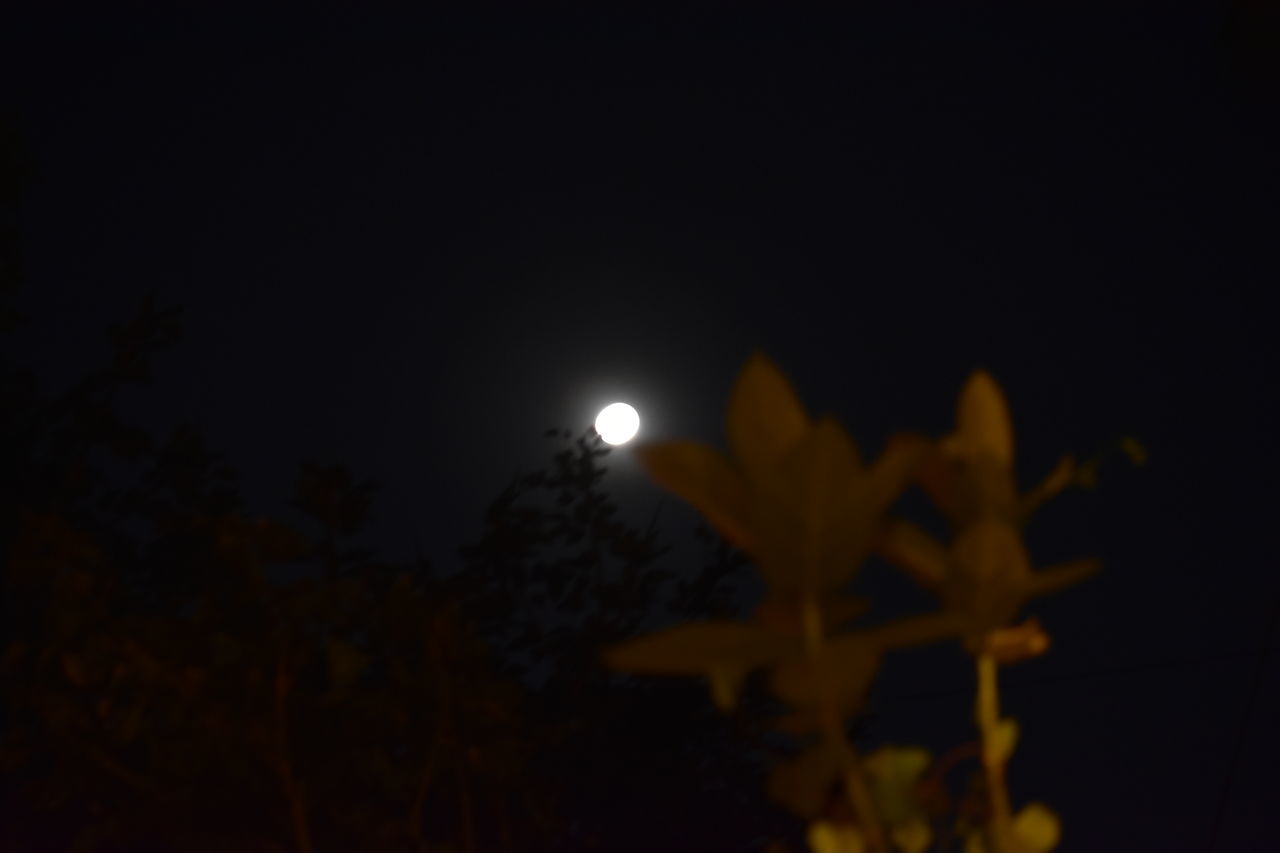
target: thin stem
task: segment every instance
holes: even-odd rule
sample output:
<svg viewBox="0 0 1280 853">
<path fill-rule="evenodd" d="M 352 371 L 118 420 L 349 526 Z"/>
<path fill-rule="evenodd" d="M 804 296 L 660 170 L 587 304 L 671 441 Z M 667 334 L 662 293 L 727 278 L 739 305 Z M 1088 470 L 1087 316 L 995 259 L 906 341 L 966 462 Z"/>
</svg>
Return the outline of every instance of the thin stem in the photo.
<svg viewBox="0 0 1280 853">
<path fill-rule="evenodd" d="M 850 745 L 844 775 L 845 786 L 850 801 L 860 822 L 870 849 L 876 853 L 889 853 L 890 849 L 884 830 L 874 804 L 864 770 L 852 746 Z"/>
<path fill-rule="evenodd" d="M 982 740 L 982 757 L 991 809 L 990 835 L 994 853 L 1006 853 L 1011 835 L 1011 807 L 1005 780 L 1005 762 L 1007 757 L 1001 753 L 996 742 L 996 733 L 1000 719 L 997 677 L 998 665 L 991 654 L 981 654 L 977 659 L 978 693 L 976 707 L 976 716 Z"/>
<path fill-rule="evenodd" d="M 847 795 L 871 853 L 891 853 L 886 835 L 873 801 L 865 774 L 853 745 L 849 743 L 840 714 L 825 680 L 818 676 L 816 684 L 819 695 L 819 713 L 823 731 L 831 747 L 837 750 L 843 762 L 843 778 Z M 814 596 L 805 596 L 802 615 L 807 650 L 810 658 L 815 664 L 820 660 L 824 646 L 822 615 Z"/>
</svg>

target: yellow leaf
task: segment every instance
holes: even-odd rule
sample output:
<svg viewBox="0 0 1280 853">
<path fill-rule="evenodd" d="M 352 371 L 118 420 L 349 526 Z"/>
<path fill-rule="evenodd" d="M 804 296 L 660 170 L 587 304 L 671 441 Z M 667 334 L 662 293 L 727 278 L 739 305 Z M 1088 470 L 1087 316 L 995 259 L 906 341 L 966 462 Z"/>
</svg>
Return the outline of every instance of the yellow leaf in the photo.
<svg viewBox="0 0 1280 853">
<path fill-rule="evenodd" d="M 812 853 L 862 853 L 866 849 L 862 834 L 856 827 L 850 824 L 838 824 L 826 821 L 818 821 L 811 825 L 806 836 Z"/>
<path fill-rule="evenodd" d="M 1061 837 L 1061 827 L 1059 819 L 1048 807 L 1040 803 L 1031 803 L 1024 807 L 1013 819 L 1013 830 L 1020 843 L 1020 847 L 1028 853 L 1046 853 L 1057 846 Z"/>
<path fill-rule="evenodd" d="M 982 652 L 991 656 L 1001 665 L 1011 664 L 1043 654 L 1049 648 L 1050 640 L 1039 624 L 1038 620 L 1033 617 L 1014 627 L 1002 628 L 991 631 L 984 638 Z"/>
<path fill-rule="evenodd" d="M 871 779 L 872 791 L 880 814 L 890 824 L 903 824 L 915 817 L 920 810 L 914 795 L 914 787 L 918 778 L 927 768 L 931 762 L 930 753 L 923 748 L 885 746 L 870 753 L 865 757 L 864 764 Z"/>
<path fill-rule="evenodd" d="M 810 421 L 788 380 L 769 358 L 757 352 L 748 361 L 740 373 L 730 397 L 727 416 L 727 436 L 731 450 L 752 482 L 759 482 L 770 475 L 780 460 L 809 431 Z"/>
<path fill-rule="evenodd" d="M 824 419 L 789 451 L 772 476 L 758 485 L 755 526 L 760 533 L 761 547 L 758 557 L 764 574 L 775 576 L 782 574 L 778 567 L 785 567 L 796 585 L 825 591 L 842 586 L 856 570 L 868 548 L 874 520 L 862 504 L 860 482 L 863 478 L 851 438 L 834 420 Z"/>
<path fill-rule="evenodd" d="M 932 842 L 932 830 L 928 823 L 921 819 L 915 819 L 899 826 L 893 827 L 890 832 L 891 838 L 896 846 L 904 853 L 924 853 Z"/>
<path fill-rule="evenodd" d="M 702 675 L 727 666 L 744 666 L 750 668 L 767 665 L 799 648 L 799 640 L 768 632 L 759 626 L 737 622 L 723 621 L 684 624 L 635 639 L 605 651 L 607 665 L 619 670 L 644 673 Z"/>
<path fill-rule="evenodd" d="M 1015 617 L 1027 594 L 1026 584 L 1030 575 L 1030 561 L 1017 529 L 997 519 L 987 519 L 968 525 L 956 535 L 950 551 L 952 571 L 947 576 L 943 591 L 943 597 L 949 608 L 963 614 L 973 622 L 974 630 L 984 635 L 987 631 L 1002 627 Z"/>
<path fill-rule="evenodd" d="M 726 457 L 712 448 L 686 440 L 637 446 L 634 452 L 654 480 L 693 506 L 730 542 L 739 549 L 750 551 L 753 545 L 749 521 L 749 493 L 747 483 Z"/>
<path fill-rule="evenodd" d="M 1027 583 L 1027 597 L 1039 596 L 1055 592 L 1075 584 L 1101 570 L 1101 562 L 1094 559 L 1083 559 L 1060 564 L 1031 573 Z"/>
<path fill-rule="evenodd" d="M 880 624 L 857 632 L 871 647 L 882 650 L 923 645 L 956 636 L 964 630 L 967 621 L 960 615 L 949 610 L 905 617 Z"/>
<path fill-rule="evenodd" d="M 971 374 L 961 393 L 958 407 L 957 420 L 959 449 L 964 456 L 971 458 L 987 455 L 995 459 L 1006 469 L 1012 469 L 1014 455 L 1013 430 L 1005 398 L 998 384 L 987 372 L 979 370 Z"/>
<path fill-rule="evenodd" d="M 1120 447 L 1128 456 L 1133 464 L 1139 466 L 1145 465 L 1149 458 L 1146 448 L 1136 439 L 1132 437 L 1123 437 L 1120 442 Z"/>
<path fill-rule="evenodd" d="M 879 651 L 858 634 L 845 634 L 826 644 L 817 658 L 796 655 L 783 660 L 773 671 L 771 683 L 775 694 L 790 705 L 802 708 L 818 705 L 823 696 L 830 698 L 841 714 L 848 714 L 860 705 L 879 663 Z"/>
<path fill-rule="evenodd" d="M 804 607 L 800 600 L 787 596 L 770 594 L 758 607 L 755 613 L 756 620 L 770 631 L 797 636 L 802 634 L 804 629 Z M 829 634 L 842 625 L 865 614 L 869 607 L 867 599 L 832 595 L 823 597 L 818 604 L 825 633 Z"/>
<path fill-rule="evenodd" d="M 1074 483 L 1077 477 L 1076 464 L 1072 456 L 1066 456 L 1060 460 L 1056 466 L 1036 488 L 1022 498 L 1020 508 L 1023 521 L 1042 504 Z"/>
<path fill-rule="evenodd" d="M 1014 718 L 1003 718 L 997 722 L 992 732 L 988 748 L 993 761 L 999 763 L 1006 763 L 1013 753 L 1019 733 L 1019 726 Z"/>
</svg>

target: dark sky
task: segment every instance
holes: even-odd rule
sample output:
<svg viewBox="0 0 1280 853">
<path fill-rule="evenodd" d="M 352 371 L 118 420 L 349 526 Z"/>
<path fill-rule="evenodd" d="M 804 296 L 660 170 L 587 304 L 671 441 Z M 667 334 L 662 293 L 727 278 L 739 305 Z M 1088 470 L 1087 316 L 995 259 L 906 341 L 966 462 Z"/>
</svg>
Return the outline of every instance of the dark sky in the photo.
<svg viewBox="0 0 1280 853">
<path fill-rule="evenodd" d="M 1276 280 L 1278 120 L 1275 23 L 1258 5 L 1009 4 L 885 3 L 839 15 L 794 9 L 587 14 L 373 8 L 102 5 L 94 11 L 27 16 L 4 29 L 4 109 L 26 145 L 32 173 L 22 212 L 26 272 L 20 357 L 54 384 L 80 374 L 106 351 L 105 330 L 149 291 L 186 312 L 185 335 L 134 410 L 157 424 L 192 419 L 239 465 L 259 506 L 281 505 L 300 460 L 341 461 L 385 483 L 374 533 L 391 553 L 411 550 L 415 536 L 443 562 L 510 475 L 544 461 L 546 426 L 585 427 L 602 403 L 625 398 L 640 408 L 646 437 L 719 439 L 725 396 L 742 361 L 759 347 L 779 361 L 813 411 L 836 413 L 870 454 L 894 428 L 945 430 L 963 377 L 981 365 L 1005 386 L 1016 419 L 1023 484 L 1029 487 L 1064 451 L 1085 454 L 1119 435 L 1137 435 L 1151 451 L 1149 468 L 1104 470 L 1101 492 L 1068 496 L 1031 530 L 1043 562 L 1097 553 L 1106 574 L 1036 609 L 1058 641 L 1053 654 L 1010 675 L 1009 706 L 1025 727 L 1014 798 L 1043 799 L 1064 813 L 1068 850 L 1264 850 L 1275 839 L 1280 663 L 1260 654 L 1275 606 L 1275 314 L 1263 297 Z M 885 737 L 967 737 L 966 697 L 893 681 L 884 687 Z M 639 517 L 655 498 L 622 452 L 611 458 L 614 485 Z"/>
</svg>

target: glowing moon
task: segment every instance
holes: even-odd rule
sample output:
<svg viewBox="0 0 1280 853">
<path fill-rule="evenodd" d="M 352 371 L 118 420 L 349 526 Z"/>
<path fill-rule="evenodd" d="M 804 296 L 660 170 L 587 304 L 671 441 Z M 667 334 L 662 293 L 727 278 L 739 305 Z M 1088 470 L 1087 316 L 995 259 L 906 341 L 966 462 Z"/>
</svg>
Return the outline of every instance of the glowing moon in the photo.
<svg viewBox="0 0 1280 853">
<path fill-rule="evenodd" d="M 637 434 L 640 423 L 639 416 L 635 408 L 626 403 L 618 402 L 607 406 L 599 413 L 595 422 L 595 428 L 605 442 L 612 445 L 618 445 L 623 444 L 630 440 Z"/>
</svg>

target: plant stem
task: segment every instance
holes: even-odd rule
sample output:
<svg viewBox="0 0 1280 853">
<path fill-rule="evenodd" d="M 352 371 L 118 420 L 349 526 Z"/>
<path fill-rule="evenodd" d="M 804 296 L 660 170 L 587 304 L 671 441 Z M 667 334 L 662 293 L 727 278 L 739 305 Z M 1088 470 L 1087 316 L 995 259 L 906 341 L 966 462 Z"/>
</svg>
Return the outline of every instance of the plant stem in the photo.
<svg viewBox="0 0 1280 853">
<path fill-rule="evenodd" d="M 1011 807 L 1005 780 L 1005 762 L 1007 757 L 1000 753 L 996 744 L 996 731 L 1000 720 L 997 675 L 997 663 L 991 654 L 981 654 L 977 660 L 978 692 L 976 706 L 976 716 L 982 739 L 982 757 L 991 809 L 990 837 L 994 853 L 1007 853 L 1011 836 Z"/>
<path fill-rule="evenodd" d="M 842 758 L 845 790 L 871 853 L 891 853 L 885 832 L 876 809 L 865 774 L 853 745 L 848 740 L 840 714 L 826 682 L 819 676 L 817 680 L 821 726 L 830 745 Z M 802 618 L 807 651 L 815 666 L 821 658 L 825 641 L 823 634 L 822 615 L 816 603 L 816 596 L 809 595 L 804 598 Z"/>
<path fill-rule="evenodd" d="M 874 804 L 864 770 L 853 748 L 850 745 L 844 776 L 846 791 L 864 832 L 869 848 L 876 853 L 889 853 L 890 849 L 884 830 Z"/>
</svg>

